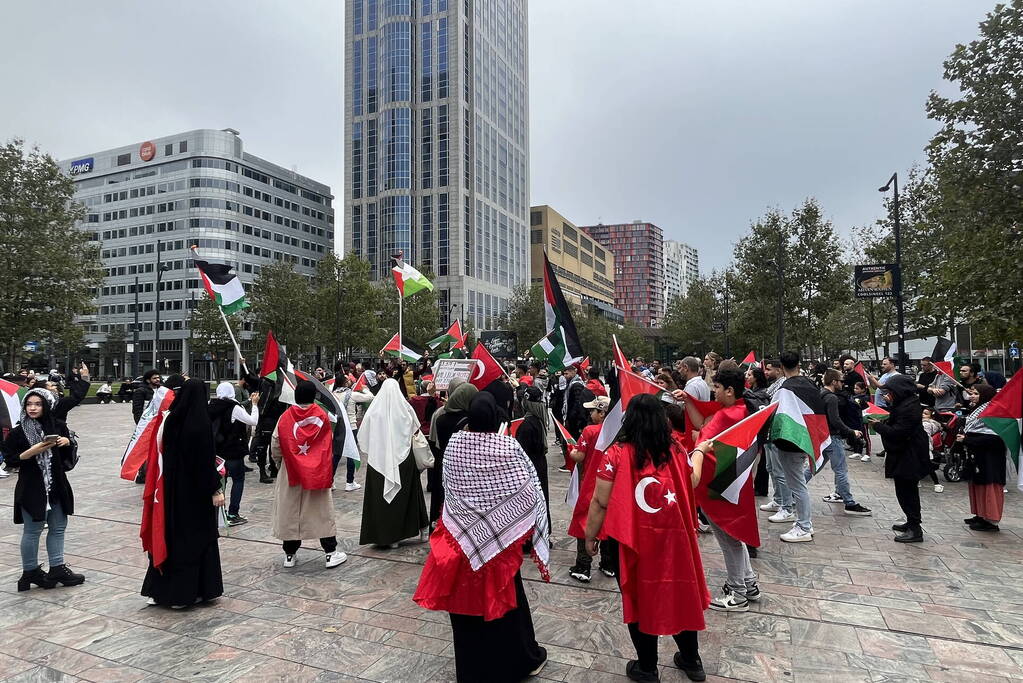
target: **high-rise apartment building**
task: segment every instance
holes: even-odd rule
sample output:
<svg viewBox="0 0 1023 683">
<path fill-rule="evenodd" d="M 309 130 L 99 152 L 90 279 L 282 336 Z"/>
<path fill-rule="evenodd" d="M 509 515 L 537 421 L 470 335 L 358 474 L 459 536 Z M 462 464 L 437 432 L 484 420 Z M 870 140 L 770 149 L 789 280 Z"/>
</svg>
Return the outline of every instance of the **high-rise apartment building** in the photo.
<svg viewBox="0 0 1023 683">
<path fill-rule="evenodd" d="M 369 261 L 374 279 L 388 276 L 391 255 L 399 250 L 417 269 L 433 271 L 443 315 L 471 320 L 478 329 L 493 326 L 506 308 L 513 287 L 529 278 L 528 213 L 528 64 L 527 0 L 346 0 L 345 103 L 345 247 Z"/>
<path fill-rule="evenodd" d="M 687 244 L 672 240 L 664 240 L 664 297 L 666 308 L 671 299 L 686 295 L 689 284 L 699 277 L 699 262 L 698 251 L 693 247 Z"/>
<path fill-rule="evenodd" d="M 582 306 L 588 306 L 598 314 L 620 324 L 624 318 L 623 312 L 615 307 L 614 262 L 613 254 L 578 228 L 549 205 L 533 206 L 530 211 L 531 249 L 531 282 L 542 284 L 544 280 L 544 252 L 546 248 L 548 259 L 563 291 L 569 301 Z"/>
<path fill-rule="evenodd" d="M 615 262 L 615 305 L 624 312 L 625 318 L 645 327 L 657 327 L 661 324 L 665 311 L 663 236 L 662 230 L 654 224 L 637 220 L 630 223 L 622 224 L 584 226 L 583 230 L 613 253 Z"/>
<path fill-rule="evenodd" d="M 333 197 L 328 186 L 243 151 L 238 131 L 228 130 L 196 130 L 78 156 L 58 163 L 75 181 L 75 200 L 86 207 L 87 215 L 80 225 L 100 244 L 104 278 L 95 298 L 97 313 L 80 318 L 88 343 L 100 348 L 113 332 L 132 342 L 137 300 L 140 366 L 152 368 L 154 339 L 159 336 L 157 362 L 163 372 L 189 371 L 202 377 L 202 365 L 188 352 L 190 310 L 206 294 L 191 258 L 190 246 L 197 245 L 203 258 L 213 262 L 233 264 L 244 286 L 251 283 L 266 263 L 289 262 L 297 273 L 312 276 L 319 260 L 334 247 Z M 132 371 L 129 358 L 99 358 L 101 374 L 128 375 Z M 159 335 L 156 334 L 158 272 L 159 276 Z M 252 338 L 251 330 L 244 330 L 242 338 Z M 157 253 L 164 269 L 158 271 Z"/>
</svg>

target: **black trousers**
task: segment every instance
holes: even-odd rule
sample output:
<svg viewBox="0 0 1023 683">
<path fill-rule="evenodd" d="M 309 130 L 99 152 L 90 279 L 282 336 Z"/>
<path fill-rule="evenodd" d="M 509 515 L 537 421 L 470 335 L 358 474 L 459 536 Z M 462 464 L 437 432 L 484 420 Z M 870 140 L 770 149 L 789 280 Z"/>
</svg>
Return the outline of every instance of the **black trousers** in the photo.
<svg viewBox="0 0 1023 683">
<path fill-rule="evenodd" d="M 895 490 L 898 502 L 907 520 L 907 524 L 913 528 L 919 528 L 921 525 L 921 508 L 918 481 L 914 479 L 894 478 Z"/>
<path fill-rule="evenodd" d="M 282 542 L 282 547 L 285 553 L 289 555 L 293 555 L 297 552 L 301 545 L 301 540 L 286 540 Z M 319 539 L 321 546 L 326 553 L 331 553 L 335 551 L 337 547 L 337 541 L 336 537 L 327 537 Z"/>
<path fill-rule="evenodd" d="M 757 496 L 766 496 L 770 494 L 769 487 L 769 473 L 766 466 L 766 451 L 761 447 L 757 461 L 756 468 L 756 472 L 754 480 L 754 494 Z"/>
<path fill-rule="evenodd" d="M 245 464 L 244 457 L 239 458 L 225 460 L 225 469 L 232 482 L 228 510 L 229 515 L 239 515 L 240 504 L 244 489 L 246 468 Z"/>
<path fill-rule="evenodd" d="M 599 554 L 600 556 L 599 567 L 614 572 L 617 577 L 618 570 L 618 555 L 619 545 L 617 541 L 609 538 L 600 542 L 599 547 Z M 591 568 L 593 559 L 586 551 L 584 539 L 577 539 L 577 550 L 575 566 L 589 570 Z"/>
<path fill-rule="evenodd" d="M 637 653 L 640 668 L 648 672 L 657 671 L 658 655 L 658 636 L 644 633 L 640 631 L 637 623 L 628 623 L 629 633 Z M 693 662 L 699 657 L 698 636 L 698 631 L 683 631 L 672 636 L 683 658 L 688 662 Z"/>
<path fill-rule="evenodd" d="M 252 440 L 250 447 L 255 456 L 259 469 L 261 478 L 269 477 L 273 478 L 277 476 L 277 466 L 269 456 L 269 444 L 271 437 L 271 433 L 267 432 L 256 432 Z"/>
</svg>

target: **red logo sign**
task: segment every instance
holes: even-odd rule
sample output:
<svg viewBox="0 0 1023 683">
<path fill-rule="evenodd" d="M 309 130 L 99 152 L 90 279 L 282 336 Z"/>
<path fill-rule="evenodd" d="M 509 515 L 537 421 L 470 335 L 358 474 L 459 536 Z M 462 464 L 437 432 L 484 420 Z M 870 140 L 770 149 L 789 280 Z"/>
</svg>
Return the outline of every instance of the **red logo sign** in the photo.
<svg viewBox="0 0 1023 683">
<path fill-rule="evenodd" d="M 144 161 L 150 161 L 155 155 L 156 149 L 154 143 L 150 141 L 146 141 L 140 146 L 139 153 L 140 158 Z"/>
</svg>

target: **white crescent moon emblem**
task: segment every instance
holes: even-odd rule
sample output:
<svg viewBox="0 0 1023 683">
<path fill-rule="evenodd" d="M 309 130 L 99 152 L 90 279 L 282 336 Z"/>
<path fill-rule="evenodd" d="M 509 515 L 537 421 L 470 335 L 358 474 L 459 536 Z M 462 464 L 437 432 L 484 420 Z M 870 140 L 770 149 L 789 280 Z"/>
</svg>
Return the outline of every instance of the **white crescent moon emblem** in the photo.
<svg viewBox="0 0 1023 683">
<path fill-rule="evenodd" d="M 311 416 L 295 422 L 293 425 L 293 437 L 297 439 L 297 432 L 299 428 L 306 425 L 313 424 L 319 427 L 323 427 L 323 422 L 321 418 L 317 416 Z"/>
<path fill-rule="evenodd" d="M 654 508 L 648 505 L 645 498 L 645 488 L 652 483 L 659 483 L 657 479 L 653 477 L 645 477 L 638 482 L 635 491 L 635 500 L 638 507 L 645 512 L 652 514 L 657 512 L 662 508 Z"/>
<path fill-rule="evenodd" d="M 476 358 L 476 365 L 475 367 L 479 370 L 478 375 L 473 376 L 470 381 L 473 381 L 482 378 L 485 372 L 485 367 L 482 361 Z"/>
</svg>

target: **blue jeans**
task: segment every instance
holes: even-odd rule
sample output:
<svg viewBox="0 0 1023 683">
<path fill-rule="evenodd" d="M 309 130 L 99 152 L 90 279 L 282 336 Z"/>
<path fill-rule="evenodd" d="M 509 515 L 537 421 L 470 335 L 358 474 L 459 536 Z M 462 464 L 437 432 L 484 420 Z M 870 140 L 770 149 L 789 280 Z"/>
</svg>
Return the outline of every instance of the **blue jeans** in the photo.
<svg viewBox="0 0 1023 683">
<path fill-rule="evenodd" d="M 827 453 L 834 474 L 835 484 L 835 490 L 843 500 L 846 506 L 855 505 L 856 502 L 851 493 L 848 479 L 847 464 L 847 458 L 842 441 L 837 435 L 831 435 L 831 442 L 827 449 Z"/>
<path fill-rule="evenodd" d="M 232 480 L 228 510 L 228 514 L 233 516 L 239 514 L 240 504 L 244 489 L 246 467 L 244 458 L 239 458 L 235 459 L 225 460 L 225 467 L 228 477 Z"/>
<path fill-rule="evenodd" d="M 49 526 L 46 541 L 46 546 L 50 569 L 64 564 L 64 540 L 67 523 L 67 517 L 64 513 L 59 502 L 55 502 L 47 513 L 46 521 L 34 521 L 26 510 L 22 509 L 23 521 L 23 533 L 20 544 L 20 548 L 23 570 L 30 571 L 40 566 L 38 555 L 40 538 L 45 524 Z"/>
<path fill-rule="evenodd" d="M 780 465 L 780 469 L 784 472 L 785 480 L 790 492 L 796 515 L 796 525 L 806 531 L 812 530 L 811 511 L 811 505 L 810 496 L 804 476 L 807 454 L 800 452 L 789 452 L 778 449 L 777 454 L 777 461 Z"/>
<path fill-rule="evenodd" d="M 791 493 L 786 483 L 785 474 L 778 460 L 778 450 L 775 445 L 768 442 L 765 446 L 766 455 L 765 462 L 772 481 L 774 490 L 773 497 L 774 502 L 781 508 L 792 511 L 792 498 Z"/>
</svg>

